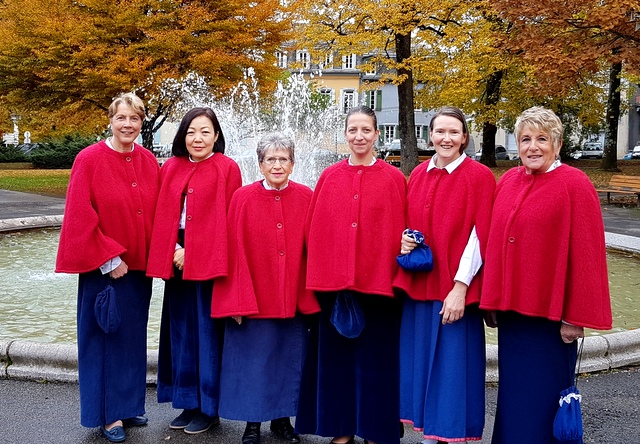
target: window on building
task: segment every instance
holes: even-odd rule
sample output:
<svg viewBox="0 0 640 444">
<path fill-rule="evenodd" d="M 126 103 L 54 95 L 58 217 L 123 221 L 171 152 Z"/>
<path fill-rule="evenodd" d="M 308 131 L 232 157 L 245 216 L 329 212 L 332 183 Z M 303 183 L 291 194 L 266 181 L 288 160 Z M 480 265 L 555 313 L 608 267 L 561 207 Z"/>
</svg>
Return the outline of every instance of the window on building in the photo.
<svg viewBox="0 0 640 444">
<path fill-rule="evenodd" d="M 377 90 L 375 91 L 366 91 L 364 95 L 364 104 L 373 110 L 380 111 L 382 106 L 382 90 Z"/>
<path fill-rule="evenodd" d="M 366 75 L 372 76 L 377 74 L 377 68 L 375 63 L 371 63 L 370 59 L 365 62 L 372 64 L 366 68 L 368 70 L 365 72 L 365 76 Z"/>
<path fill-rule="evenodd" d="M 346 56 L 342 56 L 342 69 L 355 69 L 356 67 L 356 56 L 355 54 L 351 54 Z"/>
<path fill-rule="evenodd" d="M 393 140 L 396 139 L 396 130 L 395 126 L 385 126 L 384 129 L 384 139 L 385 143 L 389 143 Z"/>
<path fill-rule="evenodd" d="M 342 111 L 344 114 L 348 113 L 350 109 L 356 106 L 356 92 L 352 88 L 348 90 L 343 90 L 342 95 Z"/>
<path fill-rule="evenodd" d="M 322 69 L 332 69 L 333 67 L 333 53 L 326 53 L 324 57 L 323 61 L 320 65 L 321 70 Z"/>
<path fill-rule="evenodd" d="M 375 110 L 376 102 L 376 96 L 375 91 L 366 91 L 365 94 L 365 99 L 364 104 L 370 108 Z"/>
<path fill-rule="evenodd" d="M 319 89 L 318 88 L 318 93 L 329 98 L 329 103 L 333 105 L 334 103 L 334 93 L 333 89 L 324 87 Z"/>
<path fill-rule="evenodd" d="M 277 51 L 276 54 L 276 58 L 277 60 L 276 65 L 280 68 L 286 69 L 287 67 L 287 52 L 285 51 Z"/>
<path fill-rule="evenodd" d="M 296 62 L 300 64 L 303 69 L 309 69 L 310 67 L 310 56 L 307 50 L 297 50 L 296 53 Z"/>
<path fill-rule="evenodd" d="M 419 125 L 415 127 L 416 133 L 416 138 L 418 139 L 422 139 L 423 137 L 422 138 L 423 131 L 423 127 L 420 125 Z"/>
</svg>

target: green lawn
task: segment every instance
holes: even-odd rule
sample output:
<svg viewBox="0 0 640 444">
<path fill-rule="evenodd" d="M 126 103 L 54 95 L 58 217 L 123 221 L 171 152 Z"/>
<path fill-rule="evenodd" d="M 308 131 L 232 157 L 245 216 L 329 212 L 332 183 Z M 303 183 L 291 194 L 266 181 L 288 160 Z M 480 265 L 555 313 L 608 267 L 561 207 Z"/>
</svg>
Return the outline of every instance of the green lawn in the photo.
<svg viewBox="0 0 640 444">
<path fill-rule="evenodd" d="M 65 196 L 69 179 L 70 170 L 51 170 L 29 169 L 10 169 L 0 168 L 0 189 L 1 189 L 57 196 Z"/>
</svg>

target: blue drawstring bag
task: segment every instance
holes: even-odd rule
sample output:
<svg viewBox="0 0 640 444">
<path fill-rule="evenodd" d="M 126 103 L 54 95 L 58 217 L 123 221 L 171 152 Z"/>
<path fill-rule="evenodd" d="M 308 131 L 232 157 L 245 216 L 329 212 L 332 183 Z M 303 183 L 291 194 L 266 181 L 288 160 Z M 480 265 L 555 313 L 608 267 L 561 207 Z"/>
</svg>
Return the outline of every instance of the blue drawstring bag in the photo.
<svg viewBox="0 0 640 444">
<path fill-rule="evenodd" d="M 559 407 L 554 420 L 553 429 L 553 434 L 555 438 L 561 442 L 569 442 L 582 443 L 583 431 L 581 408 L 581 403 L 582 397 L 577 388 L 577 380 L 575 368 L 571 368 L 572 376 L 574 380 L 574 384 L 560 393 Z M 578 374 L 579 372 L 580 364 L 584 342 L 583 338 L 578 354 Z"/>
<path fill-rule="evenodd" d="M 403 231 L 403 235 L 408 235 L 418 244 L 410 253 L 398 255 L 397 260 L 399 266 L 408 271 L 420 272 L 427 272 L 433 270 L 433 256 L 430 247 L 424 243 L 424 236 L 421 232 L 416 230 L 407 229 Z"/>
<path fill-rule="evenodd" d="M 94 314 L 97 322 L 101 329 L 106 333 L 110 333 L 116 331 L 120 324 L 121 320 L 118 309 L 115 290 L 111 284 L 109 283 L 97 296 L 94 306 Z"/>
<path fill-rule="evenodd" d="M 332 310 L 330 321 L 340 334 L 348 338 L 355 338 L 359 336 L 363 329 L 365 324 L 364 314 L 355 296 L 352 292 L 343 290 L 338 292 L 335 303 Z"/>
<path fill-rule="evenodd" d="M 580 441 L 583 436 L 583 430 L 581 408 L 581 396 L 578 390 L 574 385 L 569 388 L 564 390 L 560 393 L 559 408 L 554 419 L 553 434 L 555 438 L 562 442 Z"/>
</svg>

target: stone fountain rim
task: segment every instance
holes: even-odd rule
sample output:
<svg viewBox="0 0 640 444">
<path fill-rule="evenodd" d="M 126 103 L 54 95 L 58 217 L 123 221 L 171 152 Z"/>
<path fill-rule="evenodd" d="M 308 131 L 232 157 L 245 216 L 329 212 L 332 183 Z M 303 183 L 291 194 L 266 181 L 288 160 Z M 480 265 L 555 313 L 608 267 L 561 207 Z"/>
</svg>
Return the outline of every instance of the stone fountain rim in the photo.
<svg viewBox="0 0 640 444">
<path fill-rule="evenodd" d="M 0 377 L 40 380 L 56 382 L 77 382 L 77 348 L 75 344 L 56 344 L 18 340 L 0 340 Z M 640 329 L 586 337 L 581 364 L 580 373 L 586 373 L 610 370 L 640 363 Z M 18 231 L 37 228 L 56 227 L 62 224 L 63 215 L 39 216 L 0 220 L 0 232 Z M 488 344 L 486 348 L 486 382 L 498 382 L 498 345 Z M 147 383 L 152 384 L 156 383 L 157 367 L 157 350 L 148 350 Z M 640 251 L 622 246 L 607 244 L 610 249 L 638 255 Z"/>
</svg>

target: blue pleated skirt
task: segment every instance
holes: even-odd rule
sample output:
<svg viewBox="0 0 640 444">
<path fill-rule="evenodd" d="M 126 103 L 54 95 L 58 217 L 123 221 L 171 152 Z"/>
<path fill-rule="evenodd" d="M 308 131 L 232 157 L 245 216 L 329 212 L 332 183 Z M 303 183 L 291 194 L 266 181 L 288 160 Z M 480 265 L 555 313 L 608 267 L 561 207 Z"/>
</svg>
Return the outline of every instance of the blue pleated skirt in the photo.
<svg viewBox="0 0 640 444">
<path fill-rule="evenodd" d="M 228 419 L 252 422 L 260 422 L 296 415 L 303 362 L 307 344 L 307 327 L 301 315 L 290 319 L 258 319 L 244 318 L 239 326 L 236 321 L 227 318 L 225 332 L 221 372 L 220 409 L 220 416 Z"/>
<path fill-rule="evenodd" d="M 423 432 L 425 438 L 450 442 L 481 440 L 485 416 L 485 343 L 483 318 L 477 306 L 468 306 L 463 317 L 452 324 L 442 325 L 440 311 L 442 307 L 442 301 L 417 301 L 405 296 L 403 306 L 400 341 L 400 416 L 403 422 L 412 423 L 415 429 Z"/>
<path fill-rule="evenodd" d="M 353 435 L 381 444 L 399 444 L 399 393 L 398 377 L 400 305 L 398 300 L 389 297 L 365 294 L 355 294 L 364 314 L 365 325 L 360 335 L 352 339 L 340 335 L 330 321 L 331 312 L 338 293 L 318 293 L 318 300 L 322 310 L 319 316 L 319 322 L 311 327 L 308 352 L 305 359 L 298 410 L 295 427 L 298 433 L 335 437 Z"/>
<path fill-rule="evenodd" d="M 115 332 L 105 333 L 99 326 L 95 318 L 94 307 L 97 296 L 109 282 L 110 278 L 99 271 L 79 274 L 77 316 L 78 360 L 81 424 L 86 427 L 96 427 L 134 416 L 143 415 L 145 411 L 147 350 L 147 326 L 152 287 L 152 280 L 141 271 L 130 271 L 122 278 L 110 280 L 115 290 L 121 323 Z"/>
<path fill-rule="evenodd" d="M 171 402 L 173 407 L 179 409 L 199 409 L 204 413 L 211 416 L 218 416 L 219 396 L 219 380 L 224 328 L 223 320 L 211 318 L 211 301 L 213 285 L 213 280 L 199 282 L 183 280 L 178 276 L 164 282 L 165 286 L 161 324 L 158 363 L 158 385 L 157 390 L 158 402 Z"/>
<path fill-rule="evenodd" d="M 492 440 L 492 444 L 524 444 L 559 443 L 553 436 L 553 422 L 559 406 L 560 392 L 572 386 L 577 353 L 577 343 L 566 344 L 561 340 L 560 331 L 561 323 L 543 318 L 530 317 L 513 312 L 498 312 L 498 351 L 499 381 L 496 416 Z"/>
</svg>

